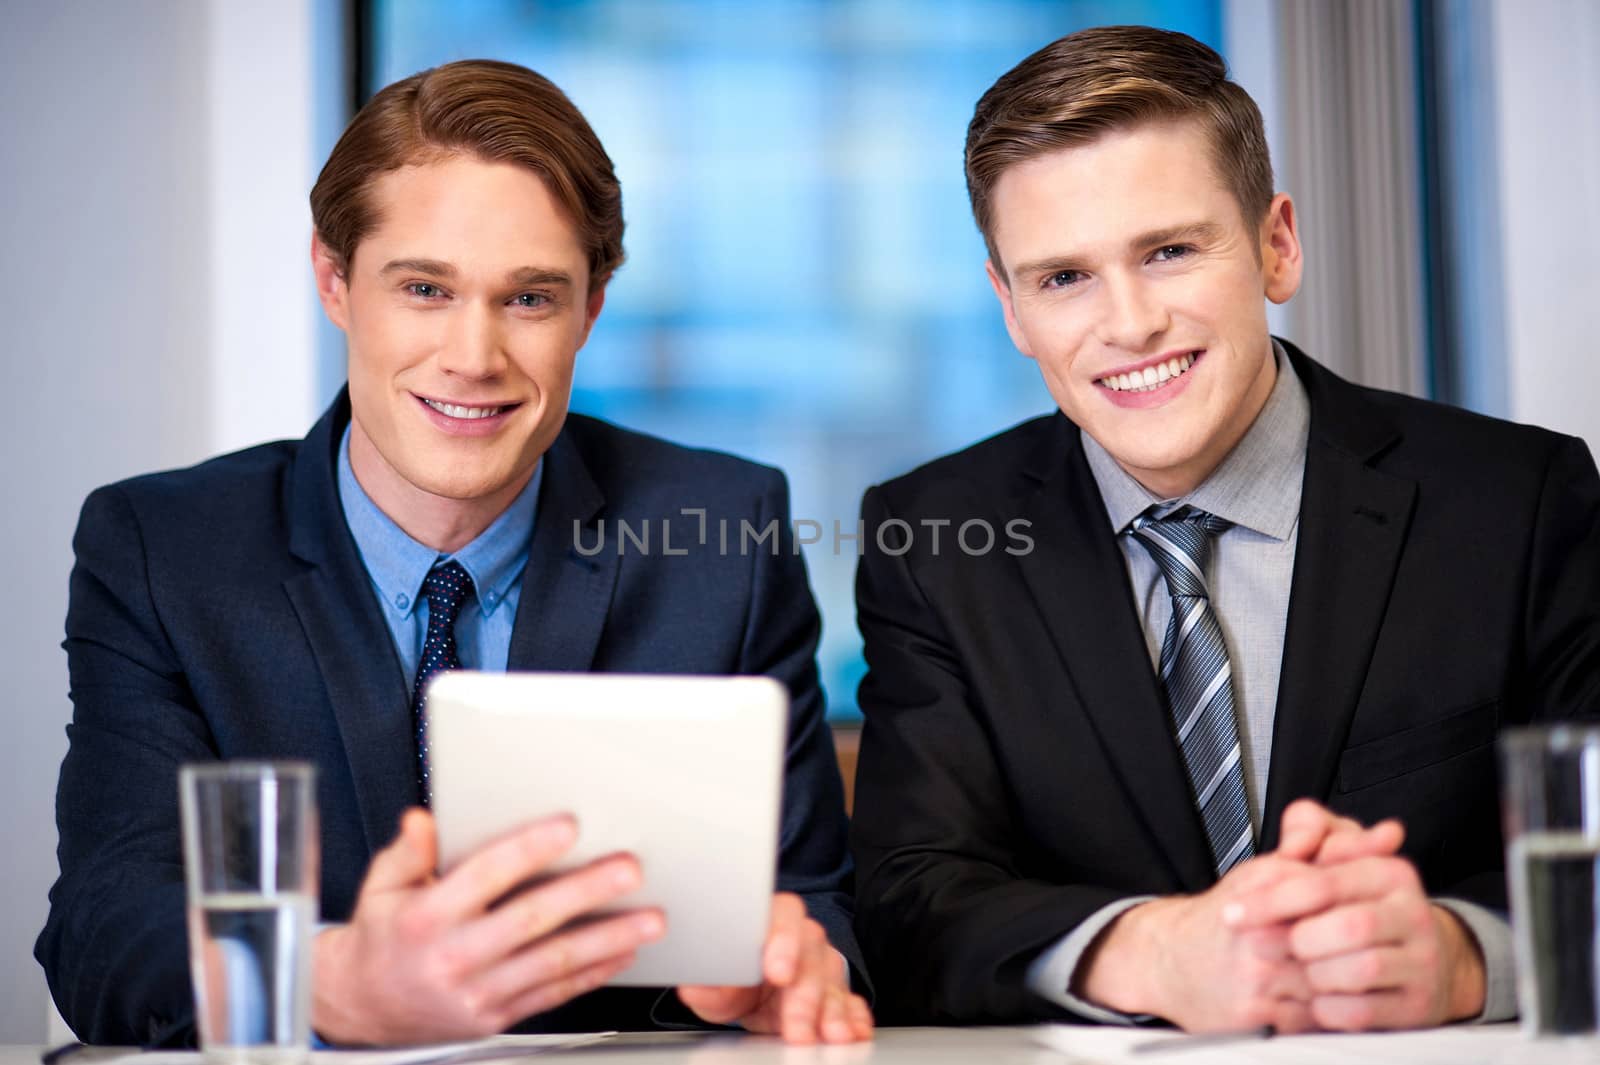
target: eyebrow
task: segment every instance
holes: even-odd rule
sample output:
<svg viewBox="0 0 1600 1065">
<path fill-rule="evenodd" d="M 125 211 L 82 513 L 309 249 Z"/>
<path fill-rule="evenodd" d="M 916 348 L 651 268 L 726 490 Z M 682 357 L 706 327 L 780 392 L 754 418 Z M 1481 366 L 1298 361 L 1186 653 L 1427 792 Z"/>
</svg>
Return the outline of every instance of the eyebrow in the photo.
<svg viewBox="0 0 1600 1065">
<path fill-rule="evenodd" d="M 1202 221 L 1181 224 L 1143 232 L 1127 243 L 1130 248 L 1146 248 L 1193 242 L 1201 243 L 1214 242 L 1222 236 L 1223 228 L 1215 222 Z M 1012 277 L 1016 279 L 1082 269 L 1082 257 L 1069 255 L 1048 258 L 1020 264 L 1012 270 Z"/>
<path fill-rule="evenodd" d="M 394 259 L 379 270 L 380 277 L 400 273 L 413 273 L 448 279 L 455 279 L 459 273 L 455 266 L 447 262 L 423 258 Z M 513 285 L 553 284 L 571 286 L 572 278 L 565 270 L 527 266 L 509 271 L 505 277 L 506 283 Z"/>
</svg>

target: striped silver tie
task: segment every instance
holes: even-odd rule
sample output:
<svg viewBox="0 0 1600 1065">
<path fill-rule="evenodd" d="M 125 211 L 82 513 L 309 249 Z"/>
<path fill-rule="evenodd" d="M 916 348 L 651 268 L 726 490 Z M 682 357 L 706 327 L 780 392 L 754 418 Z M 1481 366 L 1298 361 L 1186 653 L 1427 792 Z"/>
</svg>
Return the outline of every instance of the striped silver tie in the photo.
<svg viewBox="0 0 1600 1065">
<path fill-rule="evenodd" d="M 1228 656 L 1221 631 L 1210 602 L 1205 579 L 1213 538 L 1231 525 L 1227 520 L 1187 506 L 1163 518 L 1155 518 L 1148 511 L 1133 521 L 1129 533 L 1144 546 L 1165 577 L 1172 602 L 1172 613 L 1161 650 L 1160 673 L 1178 742 L 1202 817 L 1219 877 L 1255 852 L 1243 775 Z"/>
</svg>

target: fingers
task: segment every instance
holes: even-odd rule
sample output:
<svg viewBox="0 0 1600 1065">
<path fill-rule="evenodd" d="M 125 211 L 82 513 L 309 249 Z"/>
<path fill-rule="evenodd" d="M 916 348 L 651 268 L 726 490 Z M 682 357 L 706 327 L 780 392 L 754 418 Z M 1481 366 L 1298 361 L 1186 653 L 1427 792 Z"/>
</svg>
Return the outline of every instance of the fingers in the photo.
<svg viewBox="0 0 1600 1065">
<path fill-rule="evenodd" d="M 413 808 L 403 813 L 397 838 L 376 855 L 371 862 L 362 891 L 385 892 L 416 886 L 432 877 L 436 864 L 436 837 L 432 816 L 425 809 Z"/>
<path fill-rule="evenodd" d="M 1371 857 L 1326 867 L 1302 867 L 1291 871 L 1275 883 L 1258 889 L 1241 893 L 1223 907 L 1221 916 L 1224 925 L 1235 930 L 1299 920 L 1344 904 L 1380 898 L 1391 892 L 1405 890 L 1420 893 L 1420 885 L 1414 868 L 1404 859 L 1393 857 Z"/>
<path fill-rule="evenodd" d="M 1413 904 L 1397 899 L 1392 903 L 1363 903 L 1337 907 L 1298 922 L 1289 931 L 1288 946 L 1294 957 L 1307 962 L 1343 955 L 1377 946 L 1399 943 L 1412 936 L 1427 932 L 1430 917 L 1426 901 L 1419 898 Z"/>
<path fill-rule="evenodd" d="M 1282 1035 L 1290 1035 L 1308 1032 L 1315 1030 L 1316 1024 L 1313 1018 L 1309 1001 L 1290 999 L 1283 999 L 1273 1004 L 1271 1025 L 1275 1034 Z"/>
<path fill-rule="evenodd" d="M 615 959 L 634 956 L 639 948 L 660 938 L 665 933 L 665 920 L 658 910 L 644 910 L 602 919 L 546 938 L 487 970 L 476 982 L 490 1002 L 519 999 L 534 989 L 551 985 L 559 986 L 577 975 L 605 966 Z"/>
<path fill-rule="evenodd" d="M 830 986 L 824 994 L 817 1030 L 821 1039 L 828 1043 L 846 1043 L 854 1041 L 856 1037 L 847 1016 L 846 1004 L 849 996 L 843 989 L 836 986 Z"/>
<path fill-rule="evenodd" d="M 1334 833 L 1361 829 L 1358 822 L 1334 814 L 1311 799 L 1299 799 L 1285 807 L 1281 822 L 1280 841 L 1276 853 L 1292 860 L 1310 862 L 1325 840 Z"/>
<path fill-rule="evenodd" d="M 498 1027 L 503 1029 L 524 1018 L 553 1009 L 581 995 L 600 988 L 613 977 L 624 971 L 636 960 L 634 955 L 628 954 L 611 958 L 569 974 L 553 982 L 531 989 L 508 1003 L 501 1015 L 507 1020 Z"/>
<path fill-rule="evenodd" d="M 779 1004 L 779 1031 L 786 1044 L 805 1045 L 816 1043 L 821 1036 L 820 1021 L 822 1008 L 828 987 L 840 979 L 836 973 L 830 975 L 828 963 L 831 950 L 819 924 L 813 921 L 807 921 L 803 929 L 801 951 L 793 981 L 782 989 Z"/>
<path fill-rule="evenodd" d="M 871 1014 L 864 1000 L 849 991 L 848 963 L 828 943 L 819 924 L 809 921 L 799 972 L 792 985 L 779 991 L 779 1031 L 786 1043 L 805 1045 L 820 1041 L 833 1045 L 871 1039 L 873 1027 Z"/>
<path fill-rule="evenodd" d="M 1414 1027 L 1415 995 L 1401 990 L 1381 990 L 1362 994 L 1347 995 L 1343 994 L 1318 995 L 1311 1003 L 1311 1015 L 1318 1027 L 1332 1031 L 1357 1031 Z"/>
<path fill-rule="evenodd" d="M 1307 981 L 1315 995 L 1342 994 L 1360 994 L 1373 991 L 1394 989 L 1406 986 L 1414 973 L 1409 959 L 1400 947 L 1386 946 L 1352 952 L 1312 962 L 1304 966 Z"/>
<path fill-rule="evenodd" d="M 1348 861 L 1362 857 L 1396 854 L 1404 838 L 1404 830 L 1400 822 L 1390 819 L 1368 828 L 1353 819 L 1336 814 L 1312 800 L 1300 799 L 1285 808 L 1281 824 L 1280 842 L 1276 854 L 1293 860 L 1325 865 Z"/>
<path fill-rule="evenodd" d="M 1364 830 L 1334 832 L 1326 838 L 1313 859 L 1316 865 L 1329 865 L 1354 860 L 1358 858 L 1392 855 L 1398 853 L 1405 836 L 1403 825 L 1398 820 L 1388 819 Z"/>
<path fill-rule="evenodd" d="M 572 818 L 563 815 L 533 823 L 477 850 L 439 882 L 429 901 L 436 916 L 451 925 L 482 913 L 512 890 L 543 872 L 574 844 L 578 830 Z"/>
<path fill-rule="evenodd" d="M 763 952 L 764 985 L 756 988 L 679 987 L 679 998 L 700 1017 L 714 1023 L 736 1022 L 753 1032 L 777 1032 L 787 1043 L 805 1045 L 818 1042 L 845 1043 L 872 1038 L 873 1019 L 864 1000 L 848 991 L 848 964 L 830 945 L 820 924 L 808 917 L 801 899 L 788 893 L 775 896 L 768 940 Z"/>
<path fill-rule="evenodd" d="M 618 855 L 602 859 L 522 891 L 481 918 L 462 926 L 457 943 L 460 951 L 478 965 L 488 964 L 517 952 L 526 945 L 552 933 L 573 920 L 606 907 L 639 888 L 642 879 L 637 861 L 630 856 Z M 438 885 L 442 890 L 455 875 Z M 466 897 L 466 889 L 457 897 Z M 465 866 L 458 873 L 467 873 Z"/>
<path fill-rule="evenodd" d="M 875 1023 L 871 1010 L 862 996 L 851 993 L 846 998 L 846 1018 L 851 1027 L 853 1037 L 857 1042 L 872 1039 Z"/>
<path fill-rule="evenodd" d="M 1249 928 L 1238 934 L 1237 938 L 1242 948 L 1251 956 L 1261 961 L 1272 962 L 1288 961 L 1292 956 L 1288 929 L 1280 927 Z"/>
<path fill-rule="evenodd" d="M 788 986 L 797 976 L 804 944 L 804 934 L 809 920 L 803 901 L 793 893 L 778 893 L 774 898 L 768 936 L 763 952 L 763 976 L 766 982 L 776 987 Z"/>
</svg>

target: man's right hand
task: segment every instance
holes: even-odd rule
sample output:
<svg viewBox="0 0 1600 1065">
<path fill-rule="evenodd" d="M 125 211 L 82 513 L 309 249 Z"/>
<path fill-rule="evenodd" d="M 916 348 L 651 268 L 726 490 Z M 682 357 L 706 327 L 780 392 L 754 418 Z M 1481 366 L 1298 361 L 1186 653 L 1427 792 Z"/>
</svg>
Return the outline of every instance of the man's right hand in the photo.
<svg viewBox="0 0 1600 1065">
<path fill-rule="evenodd" d="M 1312 865 L 1336 864 L 1361 857 L 1393 854 L 1404 836 L 1395 821 L 1364 828 L 1355 821 L 1334 815 L 1313 802 L 1296 802 L 1284 811 L 1279 850 L 1242 862 L 1203 894 L 1159 898 L 1124 912 L 1101 934 L 1079 963 L 1073 992 L 1090 1002 L 1125 1013 L 1159 1016 L 1187 1031 L 1242 1031 L 1269 1025 L 1283 1035 L 1316 1028 L 1310 1009 L 1312 994 L 1302 963 L 1292 955 L 1289 940 L 1291 922 L 1236 931 L 1223 918 L 1233 907 Z"/>
<path fill-rule="evenodd" d="M 664 935 L 664 916 L 657 910 L 632 911 L 562 930 L 568 922 L 614 903 L 640 886 L 641 872 L 634 857 L 617 854 L 511 895 L 516 888 L 549 869 L 574 843 L 577 832 L 570 817 L 557 817 L 534 823 L 478 850 L 443 878 L 435 876 L 437 844 L 433 818 L 416 808 L 405 813 L 397 840 L 373 859 L 349 923 L 325 930 L 314 940 L 313 1027 L 322 1038 L 335 1043 L 380 1045 L 476 1038 L 500 1032 L 525 1017 L 554 1008 L 601 985 L 631 964 L 638 948 Z"/>
</svg>

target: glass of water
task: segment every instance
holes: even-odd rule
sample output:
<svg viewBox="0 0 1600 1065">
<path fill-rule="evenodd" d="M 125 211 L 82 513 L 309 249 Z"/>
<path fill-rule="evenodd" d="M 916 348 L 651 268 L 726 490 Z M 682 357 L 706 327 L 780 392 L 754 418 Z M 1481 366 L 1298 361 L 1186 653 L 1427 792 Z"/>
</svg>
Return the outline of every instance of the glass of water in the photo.
<svg viewBox="0 0 1600 1065">
<path fill-rule="evenodd" d="M 1509 731 L 1500 741 L 1503 808 L 1517 970 L 1519 1007 L 1524 1031 L 1534 1037 L 1597 1037 L 1600 1033 L 1600 726 L 1560 726 Z"/>
<path fill-rule="evenodd" d="M 312 930 L 318 914 L 319 837 L 313 767 L 304 763 L 227 762 L 184 766 L 178 774 L 187 888 L 189 949 L 201 1048 L 212 1063 L 283 1065 L 303 1060 L 309 1049 L 310 957 Z"/>
</svg>

